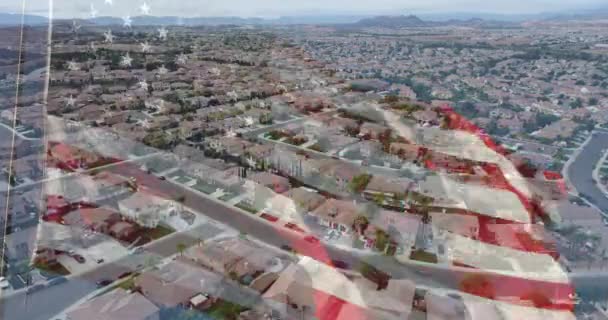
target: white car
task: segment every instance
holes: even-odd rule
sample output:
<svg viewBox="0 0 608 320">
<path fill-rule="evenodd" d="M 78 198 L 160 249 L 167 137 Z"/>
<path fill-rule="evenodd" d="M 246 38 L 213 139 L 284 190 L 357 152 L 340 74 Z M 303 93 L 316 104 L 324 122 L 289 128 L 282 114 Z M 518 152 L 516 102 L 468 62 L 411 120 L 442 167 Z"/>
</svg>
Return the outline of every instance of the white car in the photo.
<svg viewBox="0 0 608 320">
<path fill-rule="evenodd" d="M 131 249 L 130 253 L 133 254 L 139 254 L 144 252 L 144 248 L 142 247 L 138 247 Z"/>
<path fill-rule="evenodd" d="M 5 277 L 0 277 L 0 289 L 6 289 L 10 287 L 10 285 L 8 281 Z"/>
</svg>

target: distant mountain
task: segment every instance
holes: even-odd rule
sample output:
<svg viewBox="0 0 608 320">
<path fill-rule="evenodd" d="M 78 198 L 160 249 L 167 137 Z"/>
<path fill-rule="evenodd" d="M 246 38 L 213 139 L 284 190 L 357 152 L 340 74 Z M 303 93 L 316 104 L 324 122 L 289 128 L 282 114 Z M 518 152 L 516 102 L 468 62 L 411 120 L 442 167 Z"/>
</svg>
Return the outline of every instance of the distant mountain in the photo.
<svg viewBox="0 0 608 320">
<path fill-rule="evenodd" d="M 486 20 L 479 18 L 470 18 L 465 20 L 457 19 L 452 19 L 436 21 L 423 20 L 414 15 L 402 16 L 380 16 L 371 18 L 363 19 L 351 26 L 358 27 L 371 27 L 394 28 L 430 27 L 443 26 L 460 26 L 467 27 L 490 28 L 509 27 L 509 28 L 518 26 L 518 23 L 509 21 Z"/>
<path fill-rule="evenodd" d="M 20 25 L 22 21 L 22 14 L 0 13 L 0 26 L 9 26 Z M 32 15 L 26 15 L 23 17 L 25 24 L 30 25 L 42 25 L 48 23 L 48 18 L 40 16 Z"/>
<path fill-rule="evenodd" d="M 364 17 L 362 16 L 342 16 L 338 15 L 334 16 L 326 15 L 328 16 L 285 16 L 274 19 L 252 18 L 230 17 L 205 17 L 183 18 L 172 16 L 156 17 L 158 16 L 138 16 L 132 18 L 132 25 L 185 25 L 189 26 L 204 25 L 284 25 L 307 24 L 330 24 L 353 23 Z M 123 24 L 122 19 L 113 17 L 100 17 L 90 20 L 96 24 L 101 25 Z"/>
<path fill-rule="evenodd" d="M 138 16 L 132 17 L 132 21 L 131 25 L 135 26 L 154 25 L 184 25 L 188 26 L 203 25 L 241 25 L 264 24 L 265 20 L 258 18 L 223 17 L 206 17 L 184 18 L 173 16 Z M 123 24 L 123 20 L 121 18 L 113 17 L 96 17 L 98 18 L 88 20 L 97 25 L 119 25 Z"/>
<path fill-rule="evenodd" d="M 402 16 L 380 16 L 359 20 L 355 25 L 362 27 L 375 27 L 392 28 L 415 27 L 420 27 L 429 26 L 429 23 L 422 20 L 414 15 Z"/>
</svg>

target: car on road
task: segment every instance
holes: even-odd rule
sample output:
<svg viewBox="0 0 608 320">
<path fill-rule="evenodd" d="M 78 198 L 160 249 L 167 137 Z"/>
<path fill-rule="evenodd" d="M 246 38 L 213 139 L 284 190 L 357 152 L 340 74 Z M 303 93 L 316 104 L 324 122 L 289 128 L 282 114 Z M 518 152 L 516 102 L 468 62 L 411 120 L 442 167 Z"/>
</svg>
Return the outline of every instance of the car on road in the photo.
<svg viewBox="0 0 608 320">
<path fill-rule="evenodd" d="M 102 258 L 98 258 L 100 259 L 96 259 L 96 263 L 99 264 L 103 263 L 106 261 Z"/>
<path fill-rule="evenodd" d="M 61 276 L 54 278 L 49 281 L 48 282 L 48 286 L 53 286 L 61 284 L 67 282 L 67 278 L 62 276 Z"/>
<path fill-rule="evenodd" d="M 128 277 L 132 275 L 133 273 L 132 271 L 128 271 L 126 272 L 125 272 L 119 275 L 118 278 L 120 279 Z"/>
<path fill-rule="evenodd" d="M 349 264 L 343 261 L 339 260 L 333 260 L 332 263 L 334 267 L 341 269 L 349 269 Z"/>
<path fill-rule="evenodd" d="M 74 254 L 73 256 L 72 254 L 72 258 L 74 258 L 77 262 L 81 264 L 85 262 L 86 261 L 84 257 L 83 256 L 78 254 Z"/>
<path fill-rule="evenodd" d="M 293 250 L 293 248 L 288 245 L 282 245 L 280 248 L 285 251 L 292 252 Z"/>
<path fill-rule="evenodd" d="M 10 287 L 10 285 L 8 281 L 5 277 L 0 277 L 0 289 L 6 289 Z"/>
<path fill-rule="evenodd" d="M 319 239 L 313 236 L 307 236 L 303 239 L 306 241 L 313 244 L 318 244 L 320 242 Z"/>
<path fill-rule="evenodd" d="M 98 288 L 101 288 L 106 286 L 114 282 L 110 279 L 102 279 L 98 281 L 97 280 L 96 284 Z"/>
<path fill-rule="evenodd" d="M 36 284 L 31 286 L 26 289 L 26 294 L 31 294 L 40 291 L 46 287 L 45 285 L 41 284 Z"/>
<path fill-rule="evenodd" d="M 134 248 L 130 250 L 130 254 L 140 254 L 144 252 L 144 248 L 142 247 L 138 247 Z"/>
</svg>

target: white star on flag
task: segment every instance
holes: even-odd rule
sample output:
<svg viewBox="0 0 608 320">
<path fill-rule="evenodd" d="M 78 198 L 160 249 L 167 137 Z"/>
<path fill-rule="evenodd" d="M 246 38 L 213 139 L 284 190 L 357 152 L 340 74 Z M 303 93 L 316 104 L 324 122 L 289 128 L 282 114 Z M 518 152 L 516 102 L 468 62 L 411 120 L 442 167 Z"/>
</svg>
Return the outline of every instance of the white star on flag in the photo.
<svg viewBox="0 0 608 320">
<path fill-rule="evenodd" d="M 177 64 L 185 64 L 187 60 L 187 56 L 185 54 L 181 53 L 181 54 L 177 56 L 176 61 Z"/>
<path fill-rule="evenodd" d="M 238 95 L 234 90 L 229 92 L 228 91 L 227 95 L 230 99 L 234 101 L 238 100 Z"/>
<path fill-rule="evenodd" d="M 251 167 L 256 167 L 257 163 L 256 162 L 252 157 L 248 157 L 246 160 L 247 164 Z"/>
<path fill-rule="evenodd" d="M 167 38 L 168 31 L 167 30 L 165 27 L 161 27 L 161 28 L 157 30 L 159 34 L 159 38 L 162 40 L 166 40 Z"/>
<path fill-rule="evenodd" d="M 93 19 L 97 17 L 97 15 L 98 11 L 95 8 L 92 2 L 90 5 L 90 15 L 92 19 L 93 17 Z"/>
<path fill-rule="evenodd" d="M 148 42 L 146 41 L 147 42 L 140 43 L 142 52 L 147 53 L 145 52 L 149 52 L 151 47 L 150 46 Z"/>
<path fill-rule="evenodd" d="M 67 68 L 71 71 L 76 71 L 80 70 L 80 67 L 78 63 L 73 59 L 71 61 L 67 62 Z"/>
<path fill-rule="evenodd" d="M 163 75 L 168 73 L 168 69 L 166 68 L 165 68 L 164 64 L 158 69 L 158 73 L 162 75 Z"/>
<path fill-rule="evenodd" d="M 209 72 L 214 75 L 216 76 L 220 76 L 221 74 L 221 70 L 219 68 L 215 67 L 214 67 L 210 69 L 209 68 Z"/>
<path fill-rule="evenodd" d="M 254 123 L 254 119 L 250 116 L 243 118 L 244 121 L 246 126 L 252 126 Z"/>
<path fill-rule="evenodd" d="M 138 83 L 139 87 L 145 91 L 148 91 L 148 83 L 144 80 L 143 80 Z"/>
<path fill-rule="evenodd" d="M 126 27 L 131 28 L 132 20 L 130 16 L 126 16 L 122 18 L 123 20 L 123 26 Z"/>
<path fill-rule="evenodd" d="M 140 6 L 140 11 L 141 11 L 143 15 L 149 15 L 151 7 L 150 9 L 149 5 L 145 2 Z"/>
<path fill-rule="evenodd" d="M 73 96 L 74 95 L 70 95 L 66 100 L 66 106 L 69 106 L 74 107 L 75 105 L 75 100 Z"/>
<path fill-rule="evenodd" d="M 72 31 L 73 33 L 77 33 L 80 30 L 81 26 L 76 20 L 73 20 L 72 23 Z"/>
<path fill-rule="evenodd" d="M 104 33 L 105 41 L 107 43 L 112 43 L 113 41 L 114 35 L 113 37 L 112 32 L 113 31 L 109 30 L 108 31 Z"/>
<path fill-rule="evenodd" d="M 120 65 L 124 67 L 130 67 L 133 60 L 130 56 L 128 52 L 127 51 L 126 55 L 122 56 L 122 61 L 121 59 Z"/>
<path fill-rule="evenodd" d="M 113 0 L 104 0 L 104 3 L 109 5 L 113 5 Z"/>
<path fill-rule="evenodd" d="M 233 138 L 237 136 L 237 133 L 231 128 L 226 132 L 225 136 L 228 137 Z"/>
</svg>

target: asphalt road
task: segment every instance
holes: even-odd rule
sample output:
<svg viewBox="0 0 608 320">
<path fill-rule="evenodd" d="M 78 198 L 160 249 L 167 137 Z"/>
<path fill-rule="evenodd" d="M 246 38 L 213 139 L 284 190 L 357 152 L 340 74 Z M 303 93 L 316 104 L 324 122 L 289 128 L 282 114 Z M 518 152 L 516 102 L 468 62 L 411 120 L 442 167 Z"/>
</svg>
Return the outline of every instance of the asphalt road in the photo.
<svg viewBox="0 0 608 320">
<path fill-rule="evenodd" d="M 206 223 L 185 232 L 172 234 L 147 245 L 145 253 L 126 256 L 118 260 L 101 265 L 97 268 L 79 275 L 70 276 L 68 281 L 62 284 L 46 288 L 42 290 L 28 295 L 22 290 L 0 300 L 0 319 L 15 320 L 48 320 L 75 302 L 96 290 L 96 282 L 103 279 L 115 279 L 124 272 L 138 270 L 149 265 L 152 258 L 156 260 L 176 254 L 178 244 L 183 243 L 189 245 L 195 244 L 198 240 L 211 238 L 221 233 L 223 230 L 211 223 Z"/>
<path fill-rule="evenodd" d="M 579 193 L 583 194 L 604 212 L 608 212 L 608 199 L 597 186 L 592 177 L 592 173 L 597 164 L 600 160 L 603 154 L 603 150 L 608 149 L 608 133 L 604 132 L 595 132 L 588 144 L 584 148 L 568 169 L 568 174 L 570 181 Z"/>
</svg>

